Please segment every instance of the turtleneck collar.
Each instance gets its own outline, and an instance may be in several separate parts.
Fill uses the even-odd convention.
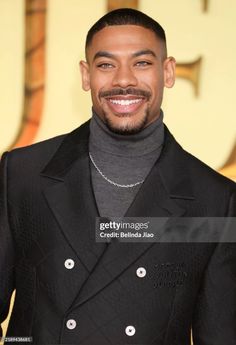
[[[162,146],[164,141],[164,134],[163,113],[161,109],[160,115],[157,120],[156,120],[137,134],[133,134],[127,135],[117,134],[111,131],[99,117],[94,111],[90,123],[90,145],[101,151],[117,155],[129,157],[140,156],[150,153],[156,150]]]

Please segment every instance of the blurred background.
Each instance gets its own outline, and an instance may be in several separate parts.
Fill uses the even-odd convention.
[[[165,121],[177,139],[185,148],[215,169],[235,163],[236,152],[234,152],[236,133],[235,107],[236,103],[235,91],[236,87],[236,51],[235,36],[236,4],[235,0],[136,0],[127,1],[109,0],[0,0],[0,40],[1,44],[0,61],[0,153],[14,146],[21,146],[40,141],[56,135],[70,131],[89,118],[91,113],[90,96],[81,90],[79,67],[79,60],[84,58],[84,42],[87,31],[92,24],[110,8],[126,6],[137,7],[160,22],[166,30],[169,55],[173,55],[179,64],[178,78],[174,89],[166,90],[164,103]]]
[[[0,0],[0,125],[0,153],[11,148],[31,144],[70,131],[88,119],[91,114],[91,106],[90,95],[82,91],[79,69],[79,61],[84,58],[84,45],[86,33],[93,23],[110,9],[121,7],[135,7],[156,19],[166,30],[169,55],[174,56],[178,63],[176,84],[174,88],[166,90],[163,106],[165,122],[182,146],[207,164],[231,178],[236,180],[236,119],[235,115],[236,97],[236,46],[235,42],[236,28],[236,0],[129,0],[125,1],[107,0]]]

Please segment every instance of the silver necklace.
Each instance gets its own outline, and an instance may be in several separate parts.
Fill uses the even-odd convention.
[[[142,180],[133,184],[124,185],[120,184],[117,183],[111,180],[103,174],[101,170],[99,169],[94,160],[90,152],[89,151],[89,155],[90,159],[93,164],[95,168],[102,177],[108,182],[113,185],[117,187],[124,188],[131,188],[143,183],[145,181],[143,180]]]

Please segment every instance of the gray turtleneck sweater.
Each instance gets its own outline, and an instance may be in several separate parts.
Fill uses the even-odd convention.
[[[145,179],[149,173],[156,160],[159,158],[164,140],[163,112],[160,117],[155,121],[137,134],[127,135],[122,135],[111,132],[99,117],[95,114],[93,114],[90,124],[89,150],[93,160],[97,167],[109,180],[122,185],[134,184]],[[142,183],[130,188],[116,186],[109,182],[100,174],[91,161],[90,161],[93,189],[99,213],[103,217],[120,217],[124,216],[142,185]]]

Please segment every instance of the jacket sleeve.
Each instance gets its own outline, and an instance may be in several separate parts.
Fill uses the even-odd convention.
[[[193,341],[194,345],[232,345],[236,344],[236,243],[219,243],[216,248],[210,260],[206,269],[196,305],[196,309],[193,321]],[[236,217],[236,194],[234,191],[230,199],[230,201],[227,216]]]
[[[12,293],[14,289],[14,248],[12,236],[9,225],[8,218],[8,211],[7,188],[7,163],[8,155],[9,154],[5,153],[2,158],[0,165],[0,324],[5,320],[8,314],[10,301]],[[2,336],[2,329],[0,325],[0,336]]]

